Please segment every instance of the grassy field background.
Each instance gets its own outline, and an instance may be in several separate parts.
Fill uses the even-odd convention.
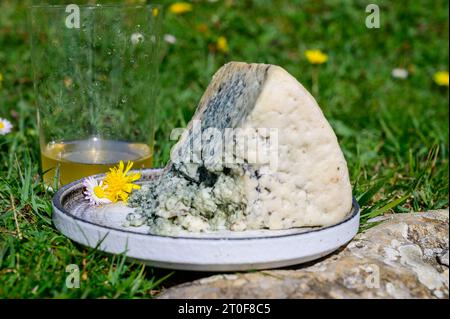
[[[312,89],[312,72],[318,72],[318,88],[315,97],[335,130],[348,162],[354,193],[362,207],[362,231],[367,227],[366,219],[388,213],[403,213],[448,207],[448,135],[449,87],[440,87],[432,79],[436,71],[448,71],[448,1],[236,1],[194,1],[191,12],[180,15],[164,12],[164,32],[177,38],[174,44],[164,42],[161,54],[161,77],[160,109],[157,120],[155,164],[161,167],[168,158],[171,143],[168,138],[171,128],[184,126],[190,118],[213,73],[229,60],[278,64],[288,70],[308,89]],[[56,231],[51,222],[51,194],[43,188],[39,175],[39,151],[30,63],[29,36],[26,20],[26,6],[38,1],[1,0],[0,9],[0,116],[13,122],[14,128],[11,133],[0,137],[0,297],[19,298],[57,297],[110,298],[152,297],[163,287],[190,277],[189,273],[158,270],[135,263],[127,263],[122,256],[113,257],[75,244]],[[367,14],[364,8],[370,3],[378,3],[381,13],[381,28],[367,29],[364,23]],[[66,287],[66,267],[75,263],[81,270],[81,288],[72,290]],[[310,65],[303,54],[308,49],[320,49],[329,55],[328,63],[317,66]],[[408,79],[396,79],[390,75],[397,66],[409,71]],[[228,53],[217,50],[217,39],[222,36],[228,40]],[[171,1],[158,1],[168,6]],[[49,3],[66,3],[60,0]]]

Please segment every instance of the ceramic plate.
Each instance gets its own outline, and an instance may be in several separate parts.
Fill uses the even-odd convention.
[[[333,226],[318,228],[300,228],[285,230],[266,230],[235,232],[227,231],[208,233],[195,233],[185,232],[176,237],[153,235],[148,233],[147,226],[135,227],[123,227],[125,216],[133,210],[122,203],[111,204],[100,207],[90,207],[82,196],[82,180],[63,186],[53,197],[53,221],[58,230],[71,239],[83,245],[114,254],[126,254],[129,258],[138,260],[157,267],[185,270],[208,271],[234,271],[283,267],[306,262],[322,257],[334,251],[351,240],[359,229],[359,206],[353,198],[353,207],[344,221]],[[162,171],[161,169],[148,169],[142,171],[141,183],[145,183],[157,177]],[[95,177],[102,178],[103,174]]]

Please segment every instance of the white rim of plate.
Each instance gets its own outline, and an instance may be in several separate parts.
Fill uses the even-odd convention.
[[[292,233],[268,236],[248,237],[192,237],[180,236],[158,235],[147,233],[147,234],[131,230],[126,230],[98,224],[80,218],[72,214],[64,208],[64,204],[67,199],[66,198],[72,194],[82,189],[82,178],[64,186],[57,191],[52,200],[53,210],[57,210],[68,217],[72,218],[78,222],[84,223],[109,230],[117,231],[123,233],[144,236],[150,236],[162,238],[167,238],[191,240],[251,240],[277,238],[295,236],[301,235],[299,233]],[[302,235],[333,228],[345,223],[354,218],[359,213],[360,208],[355,197],[352,197],[352,206],[351,210],[345,219],[338,223],[329,226],[323,227],[312,228],[301,233]],[[162,173],[163,169],[144,169],[140,171],[142,174],[142,178],[140,182],[142,184],[158,175]],[[98,180],[103,178],[106,174],[100,174],[92,176]]]

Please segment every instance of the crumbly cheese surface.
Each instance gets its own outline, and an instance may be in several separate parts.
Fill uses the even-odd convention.
[[[238,138],[233,140],[233,147],[223,153],[235,161],[220,163],[215,147],[218,140],[208,139],[204,149],[193,156],[201,161],[195,164],[183,162],[179,163],[169,163],[165,173],[155,182],[145,186],[131,196],[130,203],[137,213],[129,216],[130,224],[148,223],[151,233],[171,235],[183,230],[195,232],[207,232],[216,230],[281,229],[296,227],[332,225],[341,221],[351,209],[351,187],[346,163],[335,135],[315,100],[303,86],[285,70],[277,66],[239,63],[230,63],[219,70],[206,92],[194,117],[208,123],[208,127],[218,127],[222,130],[227,127],[246,129],[265,128],[275,129],[277,133],[277,163],[275,171],[268,161],[254,161],[258,156],[252,142],[265,143],[267,131],[256,131],[244,142]],[[186,155],[186,145],[200,137],[189,131],[174,147],[180,153]]]
[[[137,226],[147,223],[152,233],[164,235],[176,235],[181,230],[188,230],[194,232],[204,232],[218,230],[244,230],[242,223],[247,201],[244,193],[242,181],[221,173],[213,186],[208,186],[202,183],[198,184],[189,181],[182,177],[169,174],[152,183],[144,185],[139,192],[134,193],[128,203],[135,208],[135,213],[128,217],[130,225]]]

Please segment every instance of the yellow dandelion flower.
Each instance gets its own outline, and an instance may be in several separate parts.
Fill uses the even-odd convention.
[[[153,8],[152,11],[152,13],[154,17],[158,16],[159,11],[158,8]]]
[[[446,71],[440,71],[435,73],[433,78],[434,78],[435,83],[439,85],[440,86],[449,86],[449,73]]]
[[[0,75],[0,89],[2,86],[3,76],[1,72]]]
[[[129,195],[133,189],[140,189],[140,185],[133,184],[134,181],[140,179],[141,175],[140,173],[129,173],[129,171],[133,165],[133,162],[128,162],[128,163],[125,169],[123,161],[120,160],[119,167],[110,168],[110,172],[106,173],[106,176],[103,182],[104,184],[106,196],[111,202],[117,202],[118,200],[127,201]]]
[[[216,45],[218,50],[225,53],[229,51],[228,42],[226,38],[222,36],[218,38],[217,41]]]
[[[174,3],[169,7],[169,11],[174,14],[181,14],[192,11],[192,6],[190,3],[182,2],[178,2]]]
[[[321,64],[325,63],[328,59],[328,55],[324,53],[320,50],[307,50],[305,53],[305,55],[310,64]]]

